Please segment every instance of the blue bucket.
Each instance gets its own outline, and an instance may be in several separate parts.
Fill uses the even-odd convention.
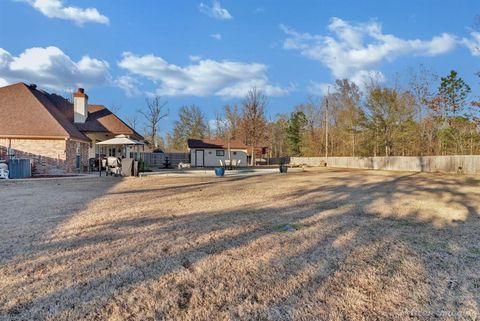
[[[225,170],[223,167],[216,167],[215,170],[215,175],[219,177],[224,176]]]

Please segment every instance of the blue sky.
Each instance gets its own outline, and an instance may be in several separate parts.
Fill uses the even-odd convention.
[[[480,90],[479,79],[473,74],[480,69],[480,29],[474,30],[475,16],[480,13],[479,0],[438,1],[343,1],[205,0],[201,1],[185,0],[180,1],[126,0],[107,1],[79,0],[0,0],[0,85],[21,81],[28,83],[34,82],[47,91],[65,93],[78,86],[85,87],[92,103],[121,106],[121,116],[129,116],[145,104],[145,97],[158,94],[169,101],[170,116],[162,123],[163,133],[171,128],[179,107],[185,104],[197,104],[211,120],[224,104],[239,103],[244,92],[253,86],[265,91],[269,97],[268,113],[271,117],[280,112],[288,112],[312,95],[319,95],[338,77],[362,82],[366,75],[372,75],[389,85],[399,73],[403,82],[407,83],[408,69],[422,64],[442,76],[454,68],[471,86],[476,95]]]

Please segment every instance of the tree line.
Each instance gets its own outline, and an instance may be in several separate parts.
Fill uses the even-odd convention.
[[[239,105],[227,105],[208,122],[201,108],[195,105],[181,107],[172,131],[163,138],[157,136],[157,128],[161,119],[167,115],[166,104],[158,97],[148,101],[147,107],[140,112],[148,124],[146,135],[151,143],[169,151],[186,151],[188,138],[216,138],[228,140],[240,140],[249,146],[268,147],[269,157],[296,156],[398,156],[480,154],[480,102],[471,99],[471,87],[453,70],[447,75],[439,77],[422,67],[418,71],[412,72],[407,86],[403,87],[397,83],[391,86],[386,86],[371,79],[363,85],[361,90],[357,84],[345,79],[337,80],[327,94],[314,98],[310,98],[295,107],[291,113],[281,113],[268,120],[267,111],[268,99],[262,91],[252,88]]]

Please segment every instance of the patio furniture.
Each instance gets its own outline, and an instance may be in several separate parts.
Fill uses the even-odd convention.
[[[219,163],[220,161],[220,166],[225,168],[226,165],[224,163],[220,158]]]
[[[0,163],[0,179],[9,179],[9,176],[8,165],[4,163]]]
[[[121,174],[121,161],[119,158],[115,157],[107,157],[107,176],[108,174],[117,176]]]
[[[190,168],[191,167],[190,163],[185,163],[181,161],[181,162],[178,163],[177,168],[180,169]]]
[[[144,147],[144,144],[138,141],[129,138],[125,135],[118,135],[113,138],[103,141],[96,143],[96,146],[100,149],[97,153],[100,158],[102,154],[106,154],[106,151],[102,152],[102,148],[104,150],[110,147],[120,148],[120,147],[124,150],[123,157],[127,157],[127,146],[133,146],[138,149],[140,146]],[[110,169],[116,175],[120,175],[120,165],[116,165],[116,167],[111,167],[107,164],[107,176]],[[99,174],[101,177],[101,167],[99,167]],[[134,155],[137,153],[133,153]],[[108,164],[108,160],[107,163]]]
[[[0,179],[9,179],[9,171],[4,169],[0,169]]]

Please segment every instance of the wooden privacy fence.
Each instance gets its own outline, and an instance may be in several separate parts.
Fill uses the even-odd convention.
[[[266,161],[267,165],[275,165],[286,164],[290,163],[290,157],[286,156],[284,157],[274,157],[266,158]]]
[[[454,173],[461,172],[465,174],[480,174],[480,155],[455,155],[453,156],[417,156],[413,157],[407,156],[375,157],[291,157],[290,164],[296,165],[321,166],[321,162],[325,161],[328,167],[351,168],[389,170],[427,172],[433,172]]]
[[[149,167],[163,167],[166,158],[168,156],[171,167],[175,167],[181,162],[185,163],[189,163],[189,153],[139,153],[139,158],[143,160]]]

